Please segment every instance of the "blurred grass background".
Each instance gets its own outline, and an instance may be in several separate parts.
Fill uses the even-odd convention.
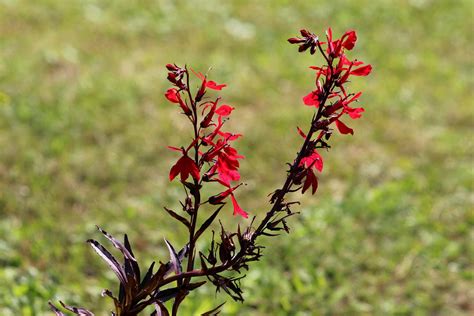
[[[254,264],[243,283],[247,302],[238,305],[206,288],[183,305],[183,315],[194,315],[228,300],[223,315],[470,315],[474,314],[473,257],[473,73],[473,1],[411,0],[387,1],[267,1],[188,1],[0,0],[0,153],[0,315],[49,315],[46,304],[48,298],[86,306],[103,315],[111,303],[98,295],[105,286],[115,290],[114,277],[83,241],[90,237],[98,238],[95,223],[117,235],[128,232],[142,261],[168,258],[163,243],[164,236],[176,243],[183,242],[174,223],[162,212],[162,206],[175,207],[181,194],[178,184],[168,184],[167,173],[176,156],[165,145],[178,145],[188,140],[186,122],[177,115],[177,108],[164,101],[166,62],[186,63],[203,72],[212,67],[211,78],[230,85],[223,93],[226,102],[237,108],[229,127],[246,135],[237,145],[246,158],[241,169],[247,185],[238,196],[248,212],[262,217],[267,208],[266,195],[282,184],[284,163],[292,159],[300,141],[294,126],[306,126],[312,112],[301,104],[301,96],[312,90],[312,72],[307,67],[321,61],[296,52],[285,40],[304,27],[320,35],[330,25],[337,35],[352,27],[358,31],[359,41],[352,55],[374,65],[372,76],[355,80],[352,89],[365,91],[362,100],[366,112],[361,120],[350,122],[356,133],[353,137],[334,136],[332,151],[324,153],[325,167],[317,196],[302,196],[302,215],[291,220],[292,234],[272,240],[261,263]],[[228,226],[238,222],[227,208]]]

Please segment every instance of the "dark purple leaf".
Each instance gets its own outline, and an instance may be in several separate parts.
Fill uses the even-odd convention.
[[[219,213],[222,208],[223,208],[224,204],[223,204],[203,223],[196,233],[194,239],[195,242],[199,237],[212,223]]]
[[[153,270],[155,263],[156,262],[152,262],[140,285],[140,288],[142,288],[148,283],[151,278],[153,274]]]
[[[60,301],[60,303],[65,309],[74,313],[77,315],[82,316],[94,316],[94,314],[86,309],[72,306],[67,305]]]
[[[169,313],[164,304],[159,301],[158,301],[154,303],[155,307],[155,312],[154,312],[150,315],[155,316],[169,316]]]
[[[190,223],[187,219],[168,208],[164,207],[164,208],[172,217],[176,219],[182,223],[188,228],[190,228]]]
[[[178,256],[178,255],[171,244],[165,239],[164,239],[169,251],[171,259],[170,261],[174,270],[176,274],[180,274],[182,270],[181,267],[181,261]]]
[[[48,304],[50,308],[54,313],[55,311],[56,316],[67,316],[62,312],[50,301],[49,300]]]
[[[160,291],[155,295],[153,297],[161,302],[165,302],[173,298],[178,294],[181,289],[178,287],[174,287],[176,288],[171,288]]]
[[[136,263],[136,259],[134,257],[126,247],[120,242],[112,236],[98,226],[96,226],[99,231],[114,245],[114,247],[120,250],[124,256],[126,258],[132,261],[135,261]]]
[[[201,316],[215,316],[219,314],[221,312],[220,309],[225,303],[224,301],[223,303],[218,306],[215,308],[209,311],[202,314]]]
[[[117,276],[119,280],[122,285],[126,285],[127,283],[127,279],[124,271],[120,264],[117,261],[100,243],[94,240],[90,239],[86,242],[90,243],[91,246],[102,258],[107,263]]]
[[[138,264],[136,260],[134,261],[130,261],[130,262],[134,271],[135,276],[137,284],[140,283],[140,278],[141,280],[140,273],[140,269]],[[135,257],[135,256],[132,250],[127,234],[125,234],[124,237],[124,245],[125,247],[129,252],[132,256],[134,259]]]

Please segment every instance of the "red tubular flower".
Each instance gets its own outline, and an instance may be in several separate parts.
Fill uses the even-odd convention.
[[[304,97],[303,96],[303,101],[305,105],[309,106],[313,106],[317,107],[319,106],[318,91],[316,90],[314,90]]]
[[[165,96],[170,102],[175,103],[179,103],[179,101],[177,89],[173,88],[171,88],[166,91]]]
[[[238,159],[244,158],[243,156],[238,154],[236,150],[228,145],[220,150],[217,155],[217,161],[215,165],[215,168],[219,176],[219,179],[227,185],[229,185],[231,181],[237,181],[240,179],[240,175],[238,169],[240,165]]]
[[[211,108],[208,113],[201,122],[200,125],[201,127],[205,128],[209,126],[210,126],[213,117],[215,112],[218,100],[217,99],[214,103],[213,101]]]
[[[312,153],[308,156],[305,157],[301,159],[300,166],[303,166],[308,169],[314,168],[320,172],[322,172],[323,166],[323,160],[319,153],[314,149]]]
[[[210,80],[207,80],[206,76],[205,76],[200,72],[197,73],[193,71],[193,72],[198,78],[202,80],[202,86],[210,89],[217,90],[221,90],[228,85],[225,84],[218,84],[214,81]]]
[[[170,170],[169,179],[171,181],[179,174],[182,182],[186,181],[190,174],[195,180],[200,180],[200,174],[199,169],[191,158],[188,157],[186,151],[179,149],[182,151],[183,155]]]
[[[188,116],[192,114],[192,112],[183,100],[181,99],[180,94],[178,90],[174,88],[169,88],[165,94],[165,96],[170,102],[179,104],[184,113],[184,114]]]

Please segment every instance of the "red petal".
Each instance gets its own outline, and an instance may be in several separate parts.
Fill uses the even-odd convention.
[[[316,194],[315,193],[318,187],[318,181],[316,176],[312,170],[308,170],[306,177],[305,182],[303,186],[302,193],[304,194],[309,187],[311,186],[312,188],[312,194]]]
[[[179,168],[177,163],[173,166],[172,167],[170,171],[169,178],[170,182],[171,181],[179,174]]]
[[[313,172],[312,174],[311,180],[312,184],[312,194],[314,195],[316,193],[318,186],[318,179],[314,174]]]
[[[352,30],[345,33],[344,36],[347,36],[347,38],[342,44],[346,49],[350,50],[354,47],[357,40],[357,36],[355,31]]]
[[[352,97],[352,98],[347,101],[345,101],[345,103],[346,105],[351,103],[352,102],[356,101],[362,94],[362,92],[359,92]]]
[[[339,120],[336,120],[336,125],[338,129],[341,134],[354,134],[353,129],[349,128],[349,127]]]
[[[200,72],[196,73],[191,67],[191,70],[197,77],[203,81],[205,80],[205,76]]]
[[[190,158],[186,156],[187,170],[195,180],[199,180],[200,178],[200,174],[199,170],[194,161]]]
[[[228,105],[221,105],[215,112],[215,113],[221,116],[226,116],[230,115],[234,108]]]
[[[207,87],[214,90],[223,90],[221,89],[225,87],[228,85],[224,84],[220,84],[220,85],[218,84],[214,81],[207,81],[206,86]]]
[[[314,167],[320,172],[322,172],[323,166],[323,161],[321,156],[317,153],[315,154],[319,157],[315,160],[314,165]]]
[[[357,76],[366,76],[370,74],[372,70],[372,66],[369,64],[370,65],[366,65],[351,71],[350,74]]]
[[[306,138],[306,134],[298,127],[297,128],[298,132],[301,137],[305,139]]]
[[[303,185],[302,192],[303,195],[306,191],[311,185],[311,180],[309,174],[313,172],[309,171],[306,176],[305,181]]]
[[[171,146],[166,146],[170,149],[176,151],[182,152],[183,150],[180,148],[175,147]]]
[[[248,214],[239,206],[233,194],[232,193],[231,197],[234,210],[234,216],[236,215],[240,215],[245,218],[248,218]]]
[[[352,108],[348,107],[347,106],[346,111],[352,119],[357,119],[361,117],[363,112],[365,111],[364,108]]]

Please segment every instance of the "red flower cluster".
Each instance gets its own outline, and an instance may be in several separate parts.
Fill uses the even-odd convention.
[[[192,72],[201,80],[200,88],[193,97],[189,87],[189,74],[187,68],[181,68],[175,65],[168,64],[168,79],[175,87],[168,89],[165,96],[171,103],[177,103],[194,126],[195,136],[192,142],[186,149],[173,147],[168,148],[181,152],[182,155],[171,169],[169,177],[171,182],[178,174],[184,184],[190,176],[194,179],[194,183],[199,185],[203,182],[215,182],[225,187],[226,190],[210,198],[209,203],[214,204],[219,204],[230,195],[234,210],[234,215],[240,215],[247,218],[248,214],[240,207],[235,198],[234,191],[238,186],[232,187],[231,182],[240,180],[240,174],[238,170],[240,165],[239,160],[245,157],[238,154],[237,150],[231,146],[231,142],[239,138],[242,134],[233,134],[222,130],[224,125],[234,108],[225,104],[219,105],[220,97],[212,101],[204,99],[207,89],[222,90],[226,85],[217,83],[211,80],[201,73]],[[194,159],[190,158],[188,153],[194,149]]]
[[[310,53],[314,54],[318,48],[327,63],[322,66],[311,66],[310,68],[316,70],[315,89],[302,98],[304,104],[317,109],[315,130],[321,130],[316,140],[312,141],[313,147],[305,153],[299,165],[303,170],[298,180],[300,182],[304,181],[302,189],[303,193],[311,186],[314,195],[317,188],[317,177],[312,170],[322,171],[322,158],[316,150],[318,144],[322,149],[329,146],[322,140],[323,136],[328,140],[332,132],[330,125],[334,123],[340,134],[353,134],[353,130],[341,121],[341,117],[346,114],[353,119],[360,118],[364,109],[360,107],[350,107],[351,103],[356,102],[362,93],[348,94],[344,86],[349,80],[350,76],[368,76],[373,68],[356,59],[352,61],[347,58],[345,51],[354,49],[357,39],[356,31],[351,30],[344,33],[341,38],[333,40],[332,31],[330,27],[326,33],[327,42],[321,42],[317,36],[306,30],[300,30],[302,38],[296,37],[287,40],[292,44],[298,44],[300,53],[310,49]],[[297,129],[301,136],[306,137],[302,130]]]
[[[348,31],[339,39],[333,40],[332,31],[330,27],[326,32],[327,42],[316,42],[319,47],[327,43],[326,54],[328,64],[321,67],[311,66],[310,68],[316,70],[316,89],[303,97],[303,103],[308,106],[319,107],[320,101],[324,98],[338,100],[326,108],[323,113],[325,117],[330,117],[328,124],[335,122],[337,129],[343,134],[353,134],[353,130],[345,125],[339,118],[344,114],[348,114],[353,119],[359,118],[364,110],[363,108],[352,108],[348,105],[358,99],[361,94],[360,92],[355,95],[348,95],[343,85],[347,83],[350,76],[365,76],[369,75],[372,69],[371,64],[363,65],[363,62],[358,60],[350,61],[345,54],[345,50],[352,50],[357,40],[356,32],[352,30]],[[340,90],[332,90],[331,94],[325,96],[324,84],[330,82]],[[305,35],[306,32],[300,32]]]

